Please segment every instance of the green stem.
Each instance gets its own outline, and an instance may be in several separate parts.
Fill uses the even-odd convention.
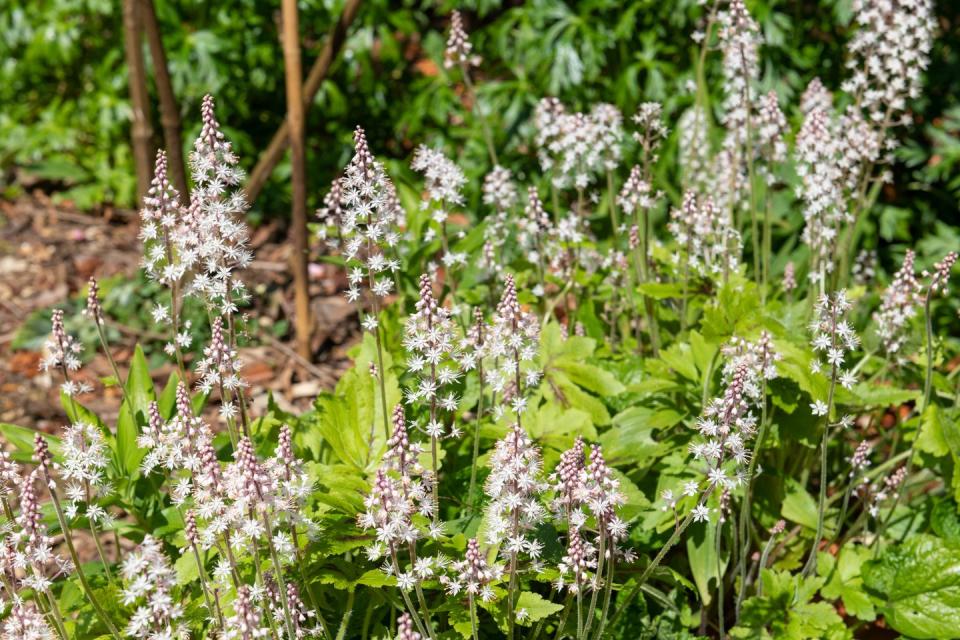
[[[468,596],[470,613],[471,631],[473,640],[479,640],[475,601],[473,595],[469,594]]]
[[[70,531],[63,513],[59,499],[55,492],[54,485],[45,466],[41,466],[43,476],[48,487],[59,523],[73,564],[82,589],[110,634],[116,640],[121,640],[119,632],[97,599],[83,571],[80,560],[75,548]]]
[[[803,570],[803,576],[808,577],[816,572],[817,562],[817,555],[823,534],[826,506],[827,479],[828,465],[828,450],[830,427],[830,418],[835,390],[837,369],[836,365],[831,366],[831,381],[828,394],[827,411],[820,451],[821,455],[820,483],[818,505],[818,516],[816,534],[810,554]]]
[[[640,592],[647,579],[660,564],[666,555],[693,521],[693,509],[691,511],[674,531],[651,562],[641,574],[636,584],[624,600],[623,604],[616,609],[608,624],[612,626],[623,614],[630,603]],[[714,487],[710,486],[704,491],[697,504],[703,505]]]
[[[350,591],[349,591],[345,608],[338,631],[336,636],[336,640],[344,640],[346,634],[350,619],[352,615],[355,597],[355,589]]]
[[[475,506],[474,496],[476,488],[477,466],[477,461],[479,456],[480,442],[480,426],[483,409],[483,399],[484,385],[482,359],[478,359],[479,396],[478,401],[477,414],[475,424],[470,483],[468,495],[472,510]]]
[[[925,414],[930,402],[932,394],[933,360],[933,331],[931,309],[931,301],[933,293],[933,285],[931,285],[925,298],[924,310],[925,316],[926,348],[926,365],[925,370],[924,393],[920,413],[921,418]],[[917,439],[915,437],[908,450],[906,466],[906,474],[903,481],[898,488],[892,504],[886,517],[879,525],[875,539],[877,545],[876,549],[878,554],[881,546],[880,539],[882,535],[886,530],[894,515],[895,510],[903,496],[907,484],[906,479],[912,473],[914,448]]]

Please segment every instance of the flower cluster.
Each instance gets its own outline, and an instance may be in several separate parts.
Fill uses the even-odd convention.
[[[484,341],[482,356],[493,361],[492,366],[484,367],[486,382],[494,393],[499,394],[503,404],[495,406],[495,417],[503,416],[507,402],[517,416],[517,421],[526,407],[525,389],[536,386],[540,379],[540,371],[527,365],[536,359],[539,335],[539,323],[536,317],[522,310],[519,303],[513,276],[508,274],[505,278],[504,292]]]
[[[406,403],[424,403],[430,406],[431,421],[425,429],[431,437],[440,438],[447,435],[445,427],[439,417],[438,410],[455,411],[459,400],[453,391],[442,394],[442,390],[454,383],[461,377],[457,360],[459,356],[455,340],[455,323],[448,310],[442,307],[434,295],[430,278],[425,274],[420,277],[420,297],[416,305],[416,312],[409,316],[405,325],[404,346],[410,354],[407,367],[415,376],[415,383],[406,390]]]
[[[914,271],[915,253],[908,248],[901,267],[894,276],[893,280],[884,292],[880,308],[874,314],[874,319],[877,324],[877,333],[887,354],[902,363],[903,358],[901,352],[908,335],[909,321],[916,315],[918,306],[922,303],[921,286]]]
[[[241,185],[244,175],[232,146],[223,133],[214,112],[214,99],[209,94],[202,100],[202,130],[189,157],[194,186],[189,207],[182,214],[182,223],[177,228],[174,243],[179,254],[190,257],[189,264],[196,272],[186,292],[206,301],[210,307],[226,315],[236,313],[237,302],[245,300],[248,295],[242,281],[234,273],[245,268],[252,262],[252,253],[248,247],[248,230],[242,218],[248,207]]]
[[[44,344],[45,357],[40,361],[40,369],[45,372],[54,369],[63,369],[67,371],[76,371],[82,365],[78,354],[82,353],[83,347],[75,338],[66,332],[63,319],[63,311],[59,309],[53,309],[51,323],[52,329],[50,338]]]
[[[832,296],[825,294],[820,297],[815,308],[815,314],[810,326],[813,350],[824,355],[830,370],[831,379],[838,381],[844,388],[851,389],[856,382],[856,377],[853,371],[842,368],[847,354],[857,349],[859,344],[859,339],[854,329],[845,316],[852,306],[845,291],[838,291]],[[811,407],[815,416],[826,416],[829,410],[828,404],[816,398]],[[815,374],[823,371],[823,363],[817,358],[811,362],[811,369]]]
[[[58,637],[47,623],[44,616],[33,603],[21,601],[16,601],[3,625],[0,640],[53,640]]]
[[[84,515],[92,522],[99,525],[109,524],[109,514],[98,504],[94,501],[97,496],[107,493],[109,489],[105,476],[105,472],[109,462],[110,451],[99,428],[87,422],[75,422],[65,429],[62,436],[63,448],[63,462],[60,469],[61,476],[66,482],[65,491],[68,498],[64,511],[70,519],[79,515],[81,504],[86,504]]]
[[[122,592],[122,602],[128,606],[133,605],[137,607],[126,628],[126,634],[131,637],[150,639],[165,638],[185,640],[191,636],[184,620],[184,607],[174,599],[173,591],[177,583],[176,574],[160,544],[156,539],[148,535],[134,552],[128,555],[122,566],[122,576],[127,585]]]
[[[542,479],[542,462],[540,450],[518,424],[514,424],[505,437],[498,441],[488,463],[491,469],[486,481],[484,489],[490,500],[487,510],[488,526],[486,532],[486,542],[491,545],[500,545],[501,553],[512,559],[524,554],[536,563],[540,560],[543,543],[528,537],[528,533],[545,520],[547,513],[540,500],[540,495],[550,486]]]
[[[440,580],[448,594],[456,595],[463,591],[472,597],[476,596],[485,602],[491,601],[496,597],[490,583],[498,581],[502,578],[504,571],[503,565],[497,564],[489,564],[476,538],[470,538],[467,543],[464,559],[452,562],[450,568],[453,575],[441,575]]]
[[[439,226],[444,250],[442,260],[446,267],[466,265],[466,254],[462,252],[454,252],[449,249],[446,225],[449,215],[448,207],[461,205],[465,202],[461,191],[467,180],[461,169],[440,151],[421,145],[415,152],[411,165],[414,170],[423,174],[425,178],[426,198],[422,203],[423,209],[430,211],[432,220]],[[430,226],[423,238],[423,242],[431,242],[436,235],[436,229]]]
[[[875,518],[879,517],[882,504],[891,496],[895,496],[906,478],[907,470],[906,466],[901,466],[891,474],[887,475],[865,488],[866,496],[869,500],[867,510],[871,517]]]
[[[393,280],[388,273],[399,268],[399,261],[394,257],[387,257],[387,253],[395,248],[400,239],[399,228],[405,217],[396,197],[395,188],[385,173],[383,167],[370,152],[364,132],[359,126],[354,132],[355,152],[340,181],[342,204],[337,232],[343,239],[343,254],[347,261],[349,286],[345,295],[350,302],[359,301],[364,280],[375,298],[385,298],[393,288]]]
[[[479,66],[480,58],[472,53],[472,44],[464,27],[462,16],[459,11],[454,10],[450,17],[450,31],[444,53],[444,66],[448,69],[458,65]]]
[[[237,589],[236,597],[233,603],[234,614],[226,619],[225,638],[232,640],[253,640],[272,636],[271,628],[263,621],[260,609],[255,602],[249,586],[243,585]]]
[[[197,363],[196,372],[199,377],[197,387],[202,393],[207,393],[216,388],[220,388],[226,391],[235,392],[240,390],[247,385],[240,376],[242,364],[236,349],[230,345],[224,333],[223,320],[219,317],[215,317],[212,322],[210,343],[204,349],[203,353],[204,357]],[[225,403],[227,398],[222,398]]]
[[[796,139],[797,172],[803,182],[799,188],[799,194],[804,203],[805,226],[801,238],[810,248],[811,256],[810,281],[820,284],[822,292],[827,277],[833,270],[838,231],[853,220],[847,209],[843,193],[843,174],[837,160],[840,149],[840,142],[834,134],[828,113],[817,107],[807,115]]]
[[[706,486],[705,495],[716,489],[730,490],[749,481],[748,468],[751,457],[749,445],[757,430],[757,409],[765,401],[764,386],[766,381],[777,376],[775,363],[780,358],[774,349],[770,336],[764,332],[755,343],[736,339],[724,349],[727,359],[722,372],[726,385],[723,395],[708,402],[696,425],[701,438],[690,443],[690,450],[695,460],[702,460],[705,465]],[[684,484],[683,495],[698,496],[701,492],[702,480],[694,479]],[[709,519],[709,511],[702,500],[695,509],[695,518],[701,521]],[[672,491],[666,490],[661,497],[671,509],[676,505]]]
[[[858,26],[847,48],[850,55],[847,65],[853,74],[843,83],[843,89],[853,95],[870,122],[883,127],[893,123],[907,109],[907,100],[917,98],[920,93],[922,73],[928,67],[933,33],[936,25],[932,0],[853,0],[854,23]]]
[[[484,204],[493,208],[498,212],[507,212],[515,206],[518,200],[517,188],[513,180],[512,171],[497,164],[484,178],[482,189],[482,200]]]
[[[684,196],[681,207],[672,209],[667,227],[683,250],[685,266],[700,276],[714,278],[721,274],[728,274],[735,271],[739,263],[740,247],[740,236],[732,226],[728,214],[718,208],[713,199],[709,196],[698,198],[694,192],[688,191]],[[675,256],[676,261],[682,260],[679,251]]]
[[[642,168],[636,164],[632,169],[620,192],[617,202],[624,212],[629,215],[652,207],[655,202],[655,196],[651,192],[651,185],[642,178]]]
[[[567,112],[563,104],[554,98],[545,98],[538,103],[534,117],[538,155],[542,169],[551,174],[553,184],[559,188],[575,188],[582,191],[600,174],[614,170],[619,163],[621,142],[623,135],[621,114],[614,106],[603,103],[595,105],[589,114]]]
[[[742,0],[730,0],[728,8],[718,14],[720,47],[723,53],[724,98],[722,123],[727,131],[727,137],[724,146],[731,149],[745,144],[751,112],[754,108],[753,84],[759,76],[758,52],[760,41],[760,28],[750,15]]]
[[[952,251],[947,254],[942,260],[935,264],[932,274],[927,272],[923,273],[924,277],[931,277],[930,294],[933,295],[940,293],[945,294],[947,290],[947,286],[952,268],[956,263],[958,259],[958,252]]]
[[[633,134],[633,138],[641,145],[644,154],[649,161],[653,162],[657,159],[654,153],[661,143],[668,135],[668,129],[662,120],[662,104],[655,102],[646,102],[640,104],[632,119],[637,129]]]
[[[682,114],[677,125],[678,135],[678,161],[682,174],[682,182],[685,189],[700,192],[705,192],[710,178],[711,156],[708,123],[706,111],[695,104]]]
[[[148,276],[167,286],[179,282],[190,268],[191,253],[184,254],[173,242],[182,236],[179,226],[183,223],[183,215],[181,197],[170,181],[168,175],[168,165],[165,151],[159,150],[156,157],[153,177],[148,191],[143,200],[143,206],[140,212],[140,238],[144,245],[144,253],[143,266]]]
[[[787,123],[784,115],[780,108],[776,92],[772,90],[760,98],[756,118],[756,132],[761,154],[768,164],[779,163],[783,162],[787,156],[787,147],[784,136],[787,131]],[[773,176],[768,167],[765,167],[767,181],[773,181]]]

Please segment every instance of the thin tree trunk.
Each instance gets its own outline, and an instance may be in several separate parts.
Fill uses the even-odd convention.
[[[143,26],[147,36],[154,70],[155,81],[159,98],[160,116],[167,151],[168,165],[175,186],[185,203],[190,201],[184,160],[180,113],[169,72],[167,60],[153,0],[141,0]]]
[[[295,291],[296,329],[297,350],[300,356],[308,359],[310,355],[310,342],[311,328],[307,274],[306,182],[305,174],[304,121],[305,108],[302,92],[302,75],[297,7],[297,0],[282,0],[282,43],[285,67],[285,81],[287,105],[287,120],[291,153],[292,173],[292,215],[289,233],[293,245],[292,264]]]
[[[340,18],[329,32],[320,55],[315,61],[303,86],[302,95],[305,113],[307,112],[328,73],[334,59],[345,41],[347,30],[356,16],[362,0],[347,0]],[[248,202],[254,202],[258,196],[267,180],[281,158],[289,142],[290,127],[286,119],[273,137],[270,143],[261,155],[256,165],[249,175],[245,189]]]
[[[138,203],[146,195],[151,180],[153,156],[150,143],[153,132],[150,120],[149,102],[143,52],[141,44],[141,14],[138,0],[123,0],[123,14],[125,53],[128,69],[129,87],[131,100],[132,118],[131,138],[137,177],[137,193]]]

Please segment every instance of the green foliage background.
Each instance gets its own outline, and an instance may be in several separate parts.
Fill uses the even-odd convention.
[[[579,109],[599,100],[612,102],[628,115],[644,100],[663,101],[668,124],[693,100],[683,87],[692,77],[696,49],[690,37],[705,12],[697,1],[607,0],[506,2],[479,0],[457,3],[364,1],[346,45],[310,111],[307,129],[310,203],[317,206],[330,182],[349,157],[351,129],[361,123],[378,155],[403,159],[421,142],[443,144],[473,179],[489,169],[478,126],[464,107],[458,74],[447,75],[441,63],[449,10],[463,8],[476,50],[483,58],[478,86],[482,108],[489,113],[498,143],[519,140],[537,99],[550,94]],[[104,203],[134,206],[135,179],[129,143],[129,107],[120,5],[109,0],[1,0],[0,11],[0,181],[9,196],[38,181],[86,209]],[[185,145],[198,133],[200,100],[207,91],[218,97],[218,113],[248,169],[283,119],[283,65],[278,33],[279,4],[252,0],[155,0],[183,122]],[[960,6],[942,1],[938,5],[940,29],[923,98],[914,105],[916,125],[901,132],[905,138],[893,185],[884,192],[874,236],[887,241],[916,239],[933,227],[931,254],[956,241],[960,195],[960,51]],[[765,0],[747,4],[764,32],[765,83],[790,104],[813,76],[820,76],[830,89],[839,86],[852,0],[791,1]],[[341,0],[299,1],[305,70],[319,53],[326,32],[343,8]],[[255,204],[254,214],[283,214],[288,201],[286,160]],[[512,166],[518,158],[535,171],[532,149],[517,143],[505,150]],[[161,142],[153,81],[155,142]],[[707,70],[715,80],[719,56],[712,56]]]

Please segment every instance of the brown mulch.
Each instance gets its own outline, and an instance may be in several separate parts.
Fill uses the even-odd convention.
[[[11,349],[17,331],[32,312],[56,306],[83,291],[90,277],[104,278],[121,274],[134,275],[141,259],[137,212],[107,208],[95,213],[81,213],[68,205],[55,203],[45,193],[38,192],[12,201],[0,201],[0,421],[51,431],[58,430],[65,417],[59,405],[57,380],[39,370],[41,352]],[[241,352],[250,399],[256,409],[265,406],[270,391],[281,407],[303,411],[320,391],[332,389],[339,376],[350,364],[346,353],[359,337],[355,309],[343,299],[344,273],[329,265],[311,264],[311,296],[314,321],[311,359],[303,360],[294,352],[292,334],[277,340],[270,329],[279,321],[293,318],[293,296],[289,265],[290,246],[275,223],[251,230],[251,242],[257,259],[241,276],[254,294],[254,308],[249,311],[261,330]],[[81,402],[109,420],[119,409],[119,391],[97,384],[98,379],[112,374],[105,356],[98,352],[77,375],[95,386],[94,392],[80,397]],[[110,347],[122,374],[136,343],[137,333],[109,320],[124,338]],[[163,385],[171,370],[170,366],[154,372],[156,385]]]

